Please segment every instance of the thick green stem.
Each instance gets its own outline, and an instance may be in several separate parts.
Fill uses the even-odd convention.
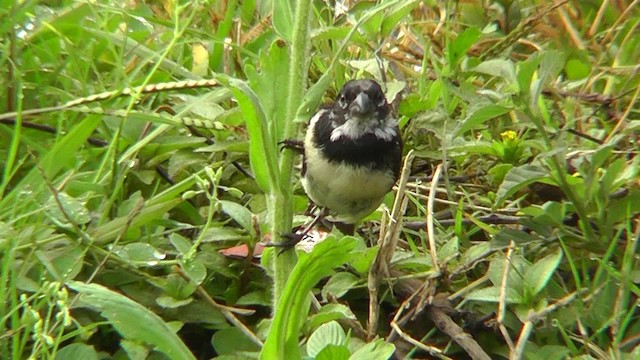
[[[298,0],[296,6],[290,56],[290,68],[285,118],[283,122],[283,139],[295,137],[298,127],[294,121],[298,108],[302,102],[307,80],[309,25],[311,0]],[[279,234],[290,232],[292,224],[293,214],[291,177],[294,159],[294,153],[286,150],[282,154],[279,165],[281,177],[280,188],[273,190],[270,201],[273,216],[272,234],[276,242],[281,241]],[[275,257],[274,264],[274,307],[277,305],[289,275],[295,264],[296,258],[295,252],[290,250]]]

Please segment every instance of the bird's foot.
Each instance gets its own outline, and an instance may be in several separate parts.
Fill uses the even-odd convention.
[[[277,144],[281,146],[281,151],[285,149],[289,149],[298,153],[303,154],[304,152],[304,145],[303,141],[292,139],[286,139],[282,141]]]

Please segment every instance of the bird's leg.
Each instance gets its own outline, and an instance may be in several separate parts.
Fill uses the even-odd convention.
[[[288,149],[289,149],[296,152],[300,154],[304,154],[304,145],[303,141],[292,139],[286,139],[282,141],[277,144],[281,146],[281,150]]]
[[[279,247],[285,250],[290,248],[294,246],[301,241],[318,222],[322,219],[328,215],[328,208],[323,208],[305,228],[301,231],[296,232],[292,233],[283,234],[282,237],[286,240],[280,243],[276,243],[270,242],[265,244],[265,246],[270,247]]]

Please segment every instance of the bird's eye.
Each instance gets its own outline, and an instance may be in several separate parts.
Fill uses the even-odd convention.
[[[343,93],[339,98],[338,100],[338,104],[341,108],[346,109],[348,105],[346,97]]]

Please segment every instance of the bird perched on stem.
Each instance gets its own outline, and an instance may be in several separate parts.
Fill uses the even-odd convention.
[[[397,121],[380,85],[372,80],[351,80],[343,86],[333,104],[320,109],[310,121],[303,144],[304,159],[302,169],[302,184],[306,193],[313,202],[330,214],[338,221],[348,224],[355,224],[374,211],[381,203],[384,197],[391,189],[397,180],[400,172],[402,152],[402,140]]]

